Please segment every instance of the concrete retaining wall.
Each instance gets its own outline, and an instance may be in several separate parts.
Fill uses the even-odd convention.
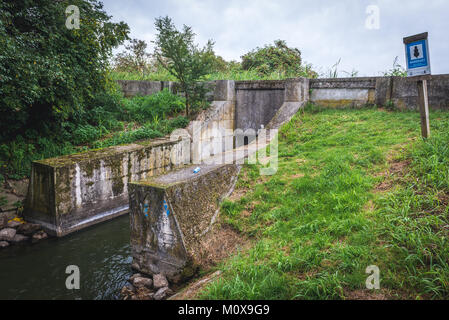
[[[142,81],[122,80],[118,80],[117,82],[121,88],[123,93],[127,97],[131,97],[137,95],[150,95],[161,91],[165,88],[170,88],[170,82],[156,81]]]
[[[26,205],[25,220],[41,224],[51,235],[62,236],[89,226],[115,217],[128,212],[128,184],[132,181],[138,181],[152,176],[159,175],[186,164],[185,159],[193,159],[192,153],[198,151],[190,145],[204,145],[199,150],[208,150],[208,140],[200,133],[199,144],[187,144],[175,137],[153,140],[129,145],[119,146],[51,159],[33,162],[29,194]],[[198,117],[202,124],[201,129],[210,129],[216,124],[221,129],[226,131],[225,138],[230,137],[232,141],[228,149],[233,149],[234,107],[234,81],[217,81],[206,84],[211,91],[209,95],[213,100],[211,108],[201,113]],[[129,92],[139,93],[146,92],[155,92],[165,87],[176,92],[176,84],[155,82],[144,85],[138,82],[125,82]],[[190,134],[194,133],[193,127]]]
[[[415,79],[399,77],[363,77],[361,78],[301,79],[295,80],[303,82],[303,88],[311,92],[310,97],[311,102],[325,106],[335,107],[373,105],[384,106],[388,101],[392,101],[399,109],[418,110],[418,93]],[[285,81],[235,81],[236,93],[236,127],[243,129],[247,126],[260,128],[260,125],[265,125],[268,119],[272,119],[274,115],[273,111],[280,108]],[[429,104],[431,109],[449,109],[449,75],[433,75],[428,82]],[[144,95],[157,92],[167,87],[173,92],[181,92],[174,82],[118,81],[126,97],[137,94]],[[263,103],[270,104],[271,108],[262,107]],[[208,94],[211,98],[214,92],[212,88]],[[217,80],[206,84],[216,84]],[[260,110],[264,110],[261,114]]]
[[[279,81],[240,81],[236,82],[236,110],[235,114],[236,128],[244,130],[252,129],[257,131],[263,127],[267,127],[273,119],[277,118],[277,122],[281,121],[281,117],[275,117],[282,108],[284,111],[280,114],[286,115],[286,109],[291,110],[292,114],[296,113],[299,108],[308,100],[308,80],[303,78]]]
[[[391,100],[399,109],[406,110],[418,110],[418,95],[416,79],[399,77],[372,77],[368,78],[347,78],[325,79],[311,79],[310,84],[311,94],[310,101],[318,105],[334,107],[355,106],[360,106],[368,104],[382,106]],[[449,109],[449,75],[435,75],[428,81],[429,103],[431,109]]]
[[[193,142],[192,149],[192,155],[191,159],[193,163],[200,163],[205,159],[225,151],[232,150],[234,146],[235,112],[235,81],[222,80],[224,81],[213,81],[213,92],[214,100],[209,108],[198,115],[195,121],[190,123],[187,130]]]
[[[202,166],[202,170],[197,174],[193,173],[194,166],[178,170],[162,176],[130,184],[130,209],[131,243],[133,262],[133,268],[143,273],[152,275],[162,273],[172,282],[178,282],[192,276],[201,262],[202,254],[205,248],[203,241],[210,230],[219,211],[219,205],[222,199],[230,194],[234,188],[241,166],[233,164],[218,166],[214,165]]]
[[[62,236],[86,227],[115,217],[128,212],[128,185],[130,181],[143,179],[166,172],[181,165],[174,164],[184,151],[180,142],[173,142],[166,139],[158,139],[146,144],[135,144],[112,147],[100,150],[33,162],[30,183],[30,190],[24,215],[27,221],[41,224],[50,233],[57,236]]]

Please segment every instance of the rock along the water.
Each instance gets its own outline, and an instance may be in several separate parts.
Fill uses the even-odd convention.
[[[166,298],[172,294],[173,294],[173,291],[167,287],[163,287],[165,288],[160,288],[154,295],[154,300],[162,300]]]
[[[0,241],[0,248],[5,248],[9,246],[9,243],[6,241]]]
[[[155,289],[159,289],[161,288],[168,287],[168,282],[165,276],[166,275],[161,274],[157,274],[153,276],[153,285]]]
[[[143,277],[135,277],[132,283],[134,287],[138,288],[143,287],[147,287],[145,288],[151,289],[152,287],[153,282],[151,279]]]
[[[12,228],[6,228],[0,231],[0,241],[11,241],[13,240],[15,235],[16,235],[16,230]]]

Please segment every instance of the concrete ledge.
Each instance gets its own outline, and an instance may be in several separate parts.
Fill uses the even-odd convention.
[[[162,91],[164,87],[164,82],[160,81],[144,81],[122,80],[118,80],[117,82],[121,87],[125,97],[131,97],[137,95],[150,95]]]
[[[405,110],[418,110],[418,101],[417,80],[413,78],[395,77],[367,77],[363,78],[310,79],[310,87],[312,90],[310,101],[318,105],[334,107],[374,105],[383,106],[391,101],[400,109]],[[433,75],[428,82],[429,102],[430,109],[449,109],[449,75]]]
[[[363,77],[361,78],[341,78],[319,79],[310,79],[310,88],[313,89],[376,89],[376,77]]]
[[[201,263],[201,252],[203,248],[203,237],[210,231],[218,213],[220,202],[233,191],[241,166],[233,164],[225,165],[202,165],[200,173],[193,173],[195,166],[174,171],[162,176],[130,184],[130,206],[131,240],[133,267],[144,274],[154,274],[163,273],[173,282],[179,282],[193,275],[197,268]]]
[[[236,81],[235,84],[235,89],[238,90],[284,90],[285,88],[285,80],[262,80],[258,81]]]

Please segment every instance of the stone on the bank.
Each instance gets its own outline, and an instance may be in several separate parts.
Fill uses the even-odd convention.
[[[22,180],[17,180],[19,181],[13,180],[8,180],[7,183],[12,192],[13,193],[18,196],[24,198],[27,196],[29,184],[29,179],[24,179]]]
[[[5,248],[9,246],[9,243],[6,241],[0,241],[0,248]]]
[[[132,283],[134,279],[138,277],[142,277],[143,276],[139,273],[135,273],[137,274],[134,274],[130,277],[128,281],[131,283]]]
[[[153,300],[155,294],[147,288],[145,287],[141,287],[136,289],[136,300]]]
[[[173,291],[167,287],[163,287],[165,288],[160,288],[154,295],[154,300],[162,300],[173,294]]]
[[[153,285],[155,289],[159,289],[161,288],[168,287],[168,282],[166,277],[162,274],[155,274],[153,277]]]
[[[0,231],[0,241],[12,241],[14,238],[16,234],[16,230],[12,228],[5,228]]]
[[[135,294],[135,289],[131,284],[127,284],[122,288],[121,293],[121,295],[124,301],[125,300],[132,299],[132,298]]]
[[[36,233],[32,236],[32,242],[36,242],[48,238],[48,236],[44,231],[40,231]]]
[[[16,233],[16,234],[12,240],[11,242],[16,243],[18,243],[26,241],[30,238],[29,237],[19,234]]]
[[[40,225],[31,223],[24,223],[26,224],[22,224],[17,228],[17,232],[24,235],[29,236],[31,236],[41,230],[42,228]]]
[[[132,283],[134,287],[138,288],[145,287],[149,289],[151,289],[153,284],[153,282],[151,279],[143,277],[135,277]]]
[[[0,218],[0,229],[7,227],[8,221],[8,217],[4,215],[1,215]]]
[[[8,228],[12,228],[16,229],[21,225],[23,224],[17,221],[11,220],[13,221],[9,221],[7,225]]]

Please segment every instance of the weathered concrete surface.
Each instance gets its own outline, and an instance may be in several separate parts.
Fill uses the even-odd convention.
[[[408,110],[418,110],[418,93],[416,79],[400,77],[371,77],[369,78],[348,78],[326,79],[311,79],[310,84],[311,94],[310,101],[318,105],[336,107],[374,105],[383,106],[390,101],[394,103],[399,109]],[[429,105],[431,109],[449,109],[449,75],[435,75],[428,81]]]
[[[27,200],[24,216],[27,221],[40,224],[52,235],[62,236],[96,223],[107,220],[127,212],[128,208],[128,181],[143,179],[155,175],[161,174],[178,166],[176,159],[183,153],[182,144],[164,139],[158,139],[148,143],[119,146],[56,158],[33,162],[31,175],[30,190]]]
[[[299,78],[301,79],[289,80],[284,83],[285,89],[284,101],[281,107],[270,121],[266,127],[269,129],[279,129],[283,124],[287,122],[297,113],[299,109],[304,107],[304,106],[309,100],[309,80],[305,78]]]
[[[236,129],[240,129],[244,131],[251,129],[256,131],[262,127],[267,125],[282,105],[284,101],[285,90],[283,81],[240,81],[236,83]]]
[[[133,262],[133,267],[143,273],[152,275],[161,273],[165,275],[173,282],[178,282],[193,275],[201,260],[200,255],[203,237],[209,232],[219,211],[219,202],[231,193],[235,185],[241,166],[233,164],[228,165],[202,165],[200,173],[193,173],[195,166],[189,167],[174,171],[165,175],[130,184],[130,208],[131,242]]]
[[[308,101],[309,95],[309,79],[299,78],[279,81],[240,81],[236,82],[236,90],[235,125],[236,129],[241,130],[248,136],[257,135],[260,129],[265,127],[270,128],[279,128],[282,124],[286,122]]]
[[[144,81],[122,80],[118,80],[117,82],[122,89],[123,93],[124,93],[125,97],[131,97],[137,95],[150,95],[162,91],[164,88],[164,83],[165,87],[169,88],[169,82],[163,83],[165,82],[159,81]]]
[[[338,78],[334,79],[314,79],[310,81],[310,86],[312,90],[310,100],[317,105],[335,107],[357,106],[361,106],[375,103],[376,78]]]
[[[232,150],[234,146],[234,141],[233,137],[235,126],[235,81],[222,80],[213,82],[214,92],[214,100],[209,108],[200,113],[194,122],[191,122],[187,129],[193,143],[191,152],[192,156],[191,159],[192,163],[199,164],[205,159],[225,151]]]
[[[258,130],[269,125],[271,128],[278,127],[283,123],[288,120],[308,101],[309,93],[309,79],[299,78],[279,81],[240,81],[236,82],[236,101],[235,114],[236,122],[235,127],[244,131],[249,129],[258,132]]]
[[[390,100],[392,100],[398,108],[405,110],[405,109],[412,110],[419,110],[417,82],[416,79],[410,78],[402,78],[394,77],[392,80],[392,87]],[[429,107],[434,110],[440,110],[449,109],[449,75],[434,75],[427,81],[428,87]]]

